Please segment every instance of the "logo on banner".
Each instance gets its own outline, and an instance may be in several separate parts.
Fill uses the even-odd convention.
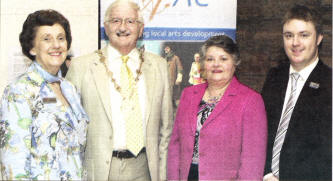
[[[161,3],[162,0],[155,0],[157,1],[152,0],[145,3],[142,0],[143,4],[143,10],[145,10],[149,8],[151,8],[151,9],[147,11],[150,11],[149,20],[151,21],[157,13],[158,14],[159,14],[165,10],[165,9],[170,7],[171,5],[170,3],[167,3],[163,5]],[[204,0],[187,0],[187,4],[190,8],[192,5],[192,1],[198,6],[204,7],[209,5],[201,2],[199,2]],[[174,2],[172,3],[172,7],[176,6],[179,1],[180,0],[174,0]]]
[[[201,6],[208,6],[208,4],[200,3],[199,0],[195,0],[196,5]],[[175,0],[172,6],[176,6],[176,4],[177,4],[179,0]],[[187,0],[188,2],[188,6],[191,6],[192,2],[191,4],[192,0]]]

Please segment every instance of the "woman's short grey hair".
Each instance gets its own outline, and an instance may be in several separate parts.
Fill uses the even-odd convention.
[[[115,1],[111,4],[110,5],[107,9],[105,13],[104,20],[104,22],[108,22],[110,17],[110,15],[112,11],[112,9],[121,4],[125,4],[129,5],[132,9],[136,11],[138,15],[138,21],[143,24],[144,24],[144,21],[142,13],[138,4],[132,1],[128,0],[117,0]]]

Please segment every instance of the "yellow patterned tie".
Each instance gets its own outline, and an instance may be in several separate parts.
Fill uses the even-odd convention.
[[[129,58],[128,56],[122,56],[121,58],[123,62],[121,68],[121,79],[120,83],[121,89],[121,94],[123,98],[121,108],[124,118],[126,122],[126,145],[128,150],[132,152],[136,157],[140,151],[144,146],[143,125],[137,88],[135,83],[134,78],[128,66],[127,67],[127,62]]]

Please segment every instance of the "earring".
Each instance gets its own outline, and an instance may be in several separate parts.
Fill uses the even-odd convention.
[[[34,50],[33,52],[32,48],[29,52],[31,55],[36,56],[36,54]]]

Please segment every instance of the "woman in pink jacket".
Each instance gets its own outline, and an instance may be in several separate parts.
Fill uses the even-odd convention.
[[[185,88],[182,94],[176,117],[174,128],[169,145],[168,160],[168,180],[262,180],[264,168],[266,151],[267,127],[266,115],[263,101],[260,94],[240,83],[234,75],[236,68],[240,62],[238,48],[232,39],[224,35],[220,35],[212,37],[206,41],[202,48],[203,56],[204,78],[208,81],[205,83]]]

